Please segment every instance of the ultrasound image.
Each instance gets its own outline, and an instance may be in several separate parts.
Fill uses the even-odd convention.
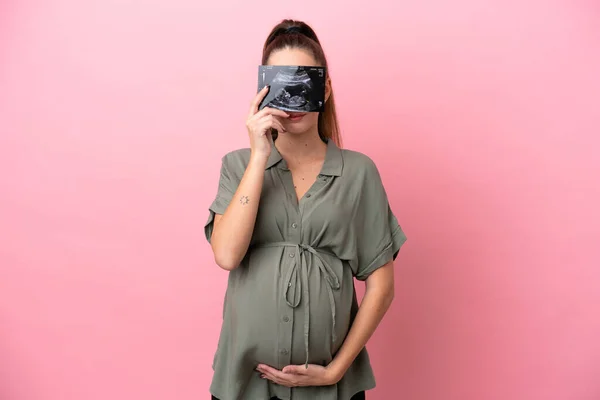
[[[311,112],[322,111],[324,105],[325,79],[325,69],[321,67],[283,66],[259,66],[259,91],[266,85],[270,86],[269,92],[265,97],[259,108],[261,109],[266,106],[293,112]]]

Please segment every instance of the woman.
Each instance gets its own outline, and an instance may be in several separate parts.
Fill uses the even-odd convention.
[[[215,400],[267,400],[272,398],[300,400],[336,400],[365,399],[365,392],[376,385],[365,346],[390,305],[394,294],[393,261],[406,238],[389,206],[379,173],[373,161],[363,154],[338,147],[340,140],[330,77],[327,76],[324,112],[292,113],[266,107],[259,111],[259,105],[269,89],[263,89],[254,99],[246,122],[251,148],[231,152],[223,157],[218,192],[211,206],[205,232],[218,265],[229,272],[221,333],[213,364],[214,374],[210,390]],[[327,66],[325,55],[314,31],[303,22],[284,20],[273,29],[264,45],[262,63],[274,65]],[[366,282],[366,292],[359,309],[357,302],[353,277]]]

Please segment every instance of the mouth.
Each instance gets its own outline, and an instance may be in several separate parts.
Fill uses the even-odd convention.
[[[289,114],[288,121],[292,122],[296,122],[301,120],[306,114],[307,113],[287,113]]]

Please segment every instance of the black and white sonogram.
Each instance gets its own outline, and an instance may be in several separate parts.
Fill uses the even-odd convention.
[[[323,67],[301,66],[281,66],[259,65],[258,92],[266,85],[270,86],[269,91],[258,108],[261,109],[267,106],[285,111],[296,112],[318,112],[323,111],[325,102],[325,91],[326,69]]]

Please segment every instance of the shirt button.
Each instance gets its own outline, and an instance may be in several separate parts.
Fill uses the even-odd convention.
[[[294,258],[295,256],[295,254],[294,253],[290,253],[289,256],[290,258]]]
[[[289,322],[289,317],[288,316],[284,316],[283,319],[284,322]]]
[[[307,198],[310,198],[311,196],[310,192],[309,194],[306,195]]]
[[[288,350],[287,349],[283,349],[279,351],[282,352],[280,353],[286,355],[288,354]]]
[[[296,229],[297,228],[297,224],[295,223],[293,223],[292,226],[292,228]]]

